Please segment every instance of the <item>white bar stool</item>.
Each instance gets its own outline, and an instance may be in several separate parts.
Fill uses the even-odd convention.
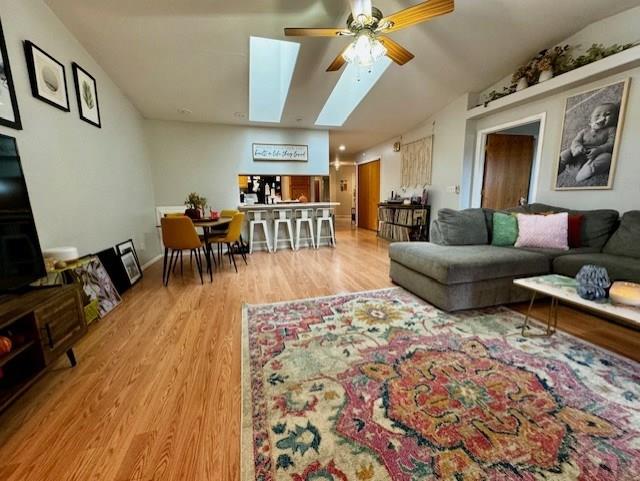
[[[315,243],[313,233],[313,208],[309,208],[305,209],[295,209],[296,231],[296,250],[298,250],[300,246],[300,241],[303,240],[305,241],[310,240],[312,245],[315,249]],[[301,226],[305,223],[308,227],[310,237],[301,238]]]
[[[266,244],[268,252],[272,251],[269,239],[268,224],[268,214],[266,211],[258,210],[248,211],[249,223],[249,244],[250,248],[249,253],[253,252],[254,245],[259,244]],[[264,240],[254,240],[254,233],[256,226],[261,226],[264,234]]]
[[[285,224],[287,229],[288,234],[288,238],[281,239],[281,241],[290,242],[291,248],[293,250],[295,250],[292,222],[293,214],[293,210],[289,209],[273,209],[274,231],[274,239],[273,252],[277,251],[279,239],[279,228],[281,224]]]
[[[318,208],[316,211],[316,222],[317,226],[316,243],[316,249],[320,247],[322,239],[329,239],[330,241],[329,245],[335,247],[336,243],[333,219],[334,215],[334,208]],[[330,235],[322,236],[322,227],[325,222],[327,223]]]

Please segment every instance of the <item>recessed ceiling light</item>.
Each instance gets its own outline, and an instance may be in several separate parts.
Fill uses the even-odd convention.
[[[178,113],[179,113],[183,115],[190,115],[193,113],[192,110],[191,110],[187,108],[179,108],[177,109]]]
[[[340,145],[339,148],[340,151],[344,151],[346,150],[346,146],[344,145]]]

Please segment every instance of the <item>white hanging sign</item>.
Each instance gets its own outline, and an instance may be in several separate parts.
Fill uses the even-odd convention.
[[[253,156],[253,161],[293,161],[308,162],[308,145],[269,144],[254,143],[252,146]]]

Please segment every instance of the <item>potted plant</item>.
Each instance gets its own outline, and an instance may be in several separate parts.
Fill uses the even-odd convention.
[[[529,68],[529,64],[519,67],[513,75],[512,78],[512,83],[515,87],[515,91],[519,91],[524,89],[529,86],[529,75],[530,77]]]
[[[207,199],[194,192],[190,193],[185,201],[187,208],[185,211],[185,215],[193,219],[198,219],[202,218],[202,213],[206,204]]]
[[[557,73],[562,73],[564,68],[566,68],[570,58],[568,52],[570,48],[568,44],[564,46],[558,46],[544,50],[536,57],[536,70],[538,73],[538,82],[543,82],[552,78]]]

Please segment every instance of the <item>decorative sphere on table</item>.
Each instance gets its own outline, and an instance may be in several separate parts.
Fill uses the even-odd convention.
[[[577,291],[578,295],[584,299],[591,300],[597,300],[607,298],[607,289],[611,286],[611,282],[605,267],[593,265],[584,265],[575,277],[578,283]]]

